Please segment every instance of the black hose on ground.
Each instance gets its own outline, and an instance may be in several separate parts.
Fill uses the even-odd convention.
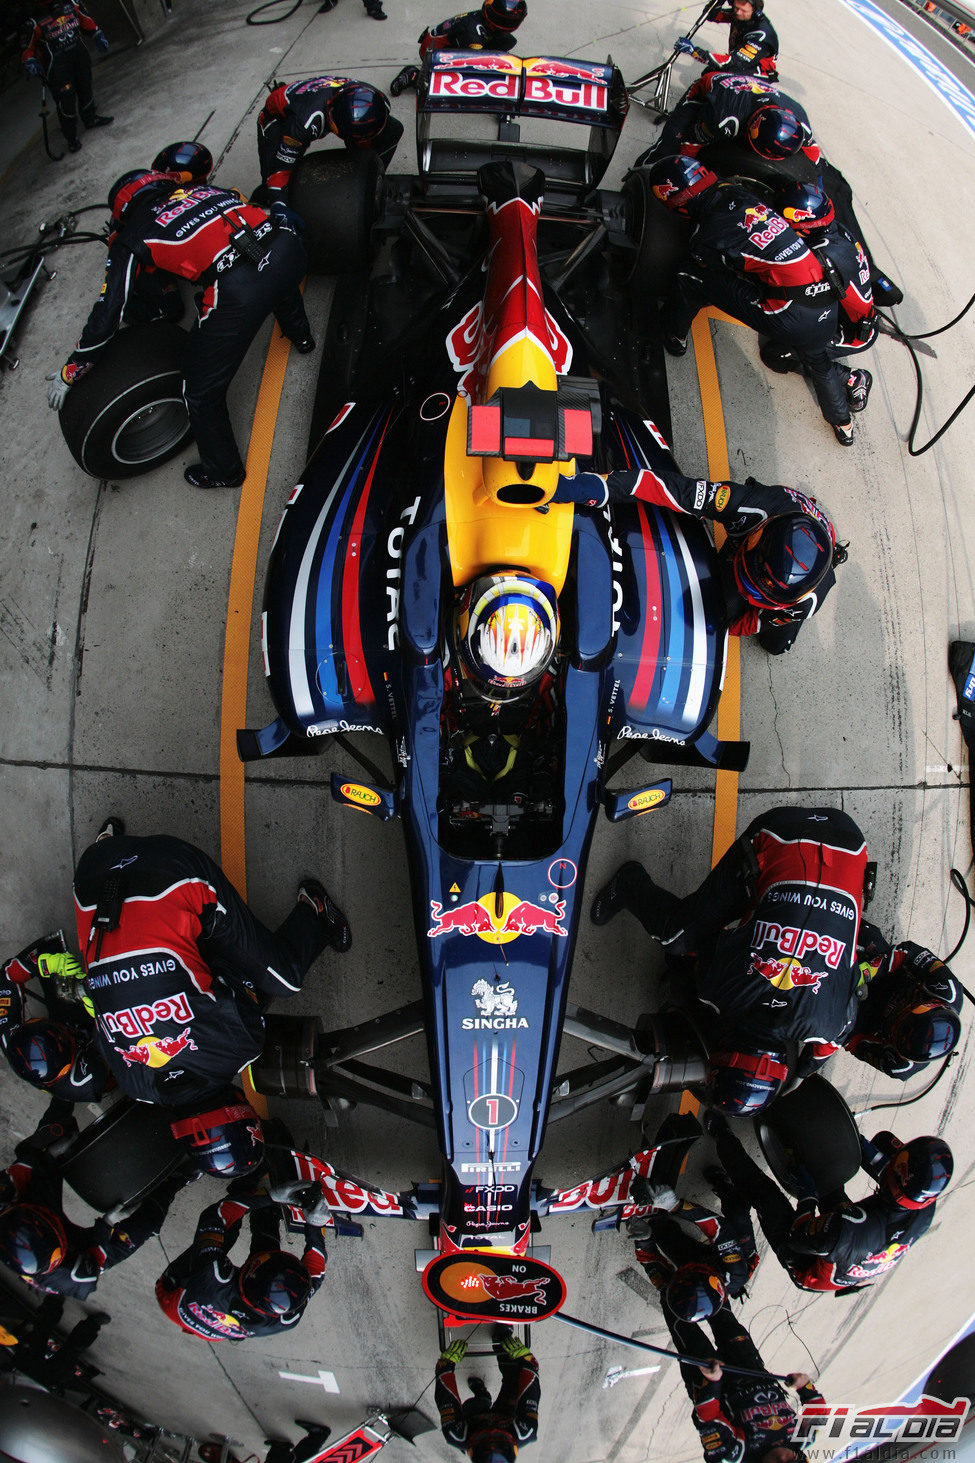
[[[915,447],[915,438],[923,402],[923,379],[917,354],[913,348],[912,341],[929,339],[944,333],[958,324],[975,303],[974,294],[955,318],[943,326],[928,332],[909,334],[901,330],[894,319],[878,310],[878,314],[887,326],[890,334],[907,346],[914,369],[917,389],[916,404],[907,439],[909,455],[913,457],[922,455],[938,442],[975,395],[975,384],[968,392],[940,428],[923,447]]]

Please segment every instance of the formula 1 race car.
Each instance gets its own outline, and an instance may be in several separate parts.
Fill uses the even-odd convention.
[[[356,1098],[436,1125],[444,1167],[436,1199],[439,1251],[525,1254],[533,1213],[550,1212],[531,1175],[549,1117],[638,1085],[679,1086],[702,1069],[693,1040],[663,1042],[657,1022],[638,1033],[566,1004],[586,860],[598,808],[617,822],[666,803],[670,781],[617,790],[610,781],[637,749],[649,760],[742,767],[747,748],[717,742],[708,730],[720,695],[727,632],[712,542],[698,521],[634,502],[595,512],[552,500],[561,475],[578,468],[672,467],[660,343],[631,327],[627,283],[633,256],[623,195],[598,190],[626,112],[625,85],[613,64],[436,51],[425,62],[418,107],[419,179],[387,178],[375,266],[333,306],[310,463],[287,504],[271,555],[263,620],[265,666],[278,717],[266,727],[237,734],[243,759],[321,752],[332,737],[370,732],[388,739],[394,777],[331,778],[336,802],[405,823],[423,1000],[368,1025],[322,1037],[292,1024],[254,1069],[260,1091]],[[411,1082],[358,1060],[365,1052],[423,1030],[429,1047],[429,1080]],[[564,1026],[612,1054],[608,1061],[561,1078],[554,1103],[558,1049]],[[588,125],[586,150],[521,141],[524,120]],[[548,641],[532,672],[506,677],[489,669],[524,657],[525,625]],[[465,124],[464,135],[443,142],[432,131],[445,116]],[[340,360],[347,362],[344,400],[325,400]],[[497,602],[515,607],[504,625],[477,613]],[[492,126],[489,139],[472,136],[474,122]],[[654,394],[658,427],[640,400]]]

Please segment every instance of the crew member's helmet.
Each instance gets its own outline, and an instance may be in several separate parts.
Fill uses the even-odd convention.
[[[680,1266],[667,1283],[663,1298],[673,1314],[679,1319],[689,1323],[695,1323],[707,1320],[715,1314],[726,1300],[727,1291],[720,1277],[710,1265],[702,1262],[691,1262]]]
[[[23,1277],[40,1277],[50,1274],[63,1262],[67,1251],[67,1240],[63,1222],[57,1214],[45,1206],[28,1203],[15,1203],[0,1213],[0,1262]]]
[[[650,166],[647,183],[655,197],[670,209],[686,216],[690,211],[688,203],[717,183],[717,176],[696,158],[681,154],[659,159]]]
[[[830,529],[817,519],[799,511],[772,517],[759,529],[745,538],[732,554],[735,581],[739,591],[749,604],[759,608],[794,606],[818,585],[832,565],[835,545]]]
[[[227,1179],[243,1176],[257,1168],[264,1159],[264,1141],[259,1117],[247,1103],[237,1102],[178,1119],[170,1124],[173,1137],[178,1140],[201,1171]]]
[[[548,583],[517,572],[500,572],[477,578],[463,589],[455,619],[455,640],[462,671],[487,700],[500,703],[517,698],[540,679],[552,659],[558,644],[560,631],[558,605],[554,589]]]
[[[162,149],[153,160],[151,168],[155,171],[176,174],[180,183],[205,183],[213,170],[213,159],[208,147],[193,141],[174,142]]]
[[[69,1028],[63,1023],[44,1018],[33,1018],[14,1029],[7,1041],[6,1053],[12,1067],[18,1076],[38,1087],[50,1089],[56,1081],[70,1072],[77,1053],[75,1037]]]
[[[508,32],[515,32],[527,16],[527,7],[526,0],[483,0],[482,13],[485,23],[493,29]]]
[[[141,205],[172,193],[176,186],[173,177],[166,172],[144,169],[130,170],[117,179],[108,192],[108,205],[115,223],[121,223],[136,204]]]
[[[835,215],[832,200],[822,188],[813,183],[793,183],[778,196],[778,212],[797,232],[804,234],[827,228],[833,222]]]
[[[494,1439],[483,1444],[474,1443],[471,1454],[472,1463],[515,1463],[516,1451],[513,1445],[506,1445],[498,1439]]]
[[[758,155],[771,161],[781,161],[793,156],[803,144],[805,130],[795,113],[788,109],[773,105],[762,105],[755,110],[748,121],[747,136],[751,146]]]
[[[946,1187],[953,1173],[953,1156],[947,1144],[938,1136],[926,1136],[913,1139],[901,1146],[884,1169],[881,1181],[882,1187],[899,1207],[913,1210],[922,1209],[933,1203]]]
[[[961,1033],[961,1023],[958,1014],[944,1002],[927,999],[905,1007],[894,1017],[889,1029],[888,1038],[895,1051],[906,1061],[922,1063],[946,1057],[955,1049]]]
[[[786,1054],[782,1050],[753,1044],[741,1044],[734,1050],[718,1050],[710,1054],[705,1082],[705,1104],[722,1113],[735,1116],[750,1116],[767,1108],[780,1093],[790,1075]]]
[[[359,82],[349,82],[338,90],[328,105],[328,116],[333,132],[344,141],[356,143],[368,142],[381,132],[390,116],[390,107],[386,96],[378,89],[368,84]]]
[[[245,1303],[258,1314],[269,1318],[293,1316],[303,1308],[311,1293],[311,1280],[308,1272],[296,1257],[283,1250],[257,1252],[252,1254],[241,1268],[238,1279],[240,1294]]]

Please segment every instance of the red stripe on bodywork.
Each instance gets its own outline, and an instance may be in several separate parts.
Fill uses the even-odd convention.
[[[388,426],[388,418],[375,449],[364,488],[359,500],[348,539],[344,565],[341,600],[343,644],[353,697],[357,704],[373,705],[376,700],[368,674],[363,650],[358,591],[362,532],[367,507],[376,468]]]
[[[635,712],[646,707],[657,669],[661,629],[661,586],[658,559],[647,511],[641,504],[637,503],[637,513],[641,531],[645,572],[644,631],[638,670],[629,698],[629,705]]]

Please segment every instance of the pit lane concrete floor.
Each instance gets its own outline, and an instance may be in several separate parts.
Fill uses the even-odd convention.
[[[131,483],[96,483],[72,464],[46,403],[44,377],[66,359],[98,287],[103,254],[98,246],[63,250],[21,333],[21,368],[0,380],[5,518],[0,599],[2,873],[0,927],[9,952],[53,925],[72,927],[71,868],[108,810],[124,815],[132,832],[175,831],[221,855],[221,811],[233,790],[232,763],[220,764],[221,704],[243,672],[223,660],[239,493],[195,491],[183,483],[180,460]],[[741,722],[753,752],[739,789],[737,827],[776,802],[838,804],[860,821],[881,871],[872,916],[887,932],[948,951],[961,930],[962,902],[947,883],[950,866],[971,871],[966,765],[944,661],[950,637],[973,638],[971,414],[931,451],[911,460],[903,442],[915,397],[905,347],[883,337],[868,362],[876,383],[851,451],[836,446],[802,380],[767,375],[749,331],[713,322],[686,358],[669,363],[676,457],[689,473],[709,471],[697,363],[713,342],[731,473],[792,483],[822,499],[851,551],[835,592],[789,656],[772,661],[749,642],[741,648]],[[362,1241],[335,1240],[324,1288],[297,1331],[280,1340],[211,1346],[177,1332],[154,1305],[153,1280],[186,1243],[217,1186],[199,1183],[179,1197],[159,1239],[102,1281],[93,1303],[112,1314],[92,1353],[118,1400],[146,1418],[198,1437],[226,1434],[260,1457],[265,1435],[295,1435],[294,1416],[319,1417],[340,1432],[373,1404],[408,1405],[428,1386],[437,1354],[436,1322],[413,1270],[413,1247],[428,1243],[422,1226],[368,1221]],[[424,26],[445,13],[433,0],[388,0],[390,20],[379,26],[352,0],[325,17],[308,3],[282,25],[246,27],[244,0],[179,0],[166,34],[97,67],[97,96],[116,124],[86,136],[79,156],[50,164],[36,138],[2,177],[3,248],[31,238],[39,222],[103,197],[113,177],[203,124],[220,180],[249,190],[258,180],[253,121],[271,74],[287,80],[329,69],[388,85]],[[916,71],[840,0],[771,6],[782,44],[782,87],[805,105],[824,150],[850,177],[871,246],[908,295],[896,315],[906,330],[934,329],[952,317],[968,296],[975,201],[975,140]],[[891,1402],[947,1345],[975,1308],[968,1250],[974,1210],[969,1042],[937,1090],[902,1113],[864,1111],[864,1131],[944,1132],[957,1152],[956,1176],[930,1236],[885,1283],[843,1301],[801,1294],[766,1257],[743,1313],[771,1368],[808,1368],[836,1402]],[[401,830],[337,810],[327,796],[328,758],[248,770],[242,827],[224,826],[222,856],[266,921],[283,917],[300,876],[317,868],[350,914],[356,943],[348,958],[325,957],[289,1010],[319,1012],[326,1027],[375,1015],[418,995]],[[642,1368],[653,1360],[549,1321],[533,1330],[543,1383],[539,1458],[577,1462],[697,1459],[699,1448],[675,1364],[603,1387],[609,1367]],[[521,51],[614,58],[631,79],[659,60],[696,17],[697,7],[532,0]],[[542,1236],[569,1285],[568,1309],[606,1327],[665,1343],[664,1326],[628,1244],[615,1234],[593,1237],[586,1217],[546,1223]],[[643,821],[596,830],[586,900],[622,858],[636,856],[677,891],[693,888],[710,864],[715,803],[713,777],[677,772],[671,805]],[[319,358],[289,359],[263,507],[253,605],[235,602],[230,615],[250,619],[246,719],[258,725],[272,714],[260,671],[256,614],[270,538],[302,463]],[[303,1103],[289,1112],[295,1134],[345,1168],[392,1187],[437,1174],[436,1150],[423,1131],[360,1108],[327,1133],[317,1108]],[[601,931],[583,921],[570,998],[627,1022],[663,1001],[657,960],[628,916]],[[603,1107],[550,1130],[537,1173],[550,1185],[601,1172],[641,1142],[626,1112]],[[919,439],[925,441],[973,380],[975,349],[971,320],[934,342]],[[859,1112],[906,1094],[842,1054],[830,1074]],[[43,1104],[2,1069],[2,1154],[32,1128]],[[264,329],[230,392],[237,431],[246,444],[270,332]],[[655,135],[646,112],[632,108],[608,185]],[[323,336],[332,283],[311,278],[306,295],[318,338]],[[395,166],[412,171],[411,96],[393,104],[408,129]],[[705,1200],[703,1141],[693,1155],[686,1191]],[[435,1432],[418,1440],[417,1457],[447,1458],[449,1450]],[[969,987],[975,979],[971,941],[954,964]],[[565,1066],[585,1059],[575,1042],[566,1041]],[[420,1047],[403,1055],[422,1074]],[[683,62],[674,91],[696,71]]]

